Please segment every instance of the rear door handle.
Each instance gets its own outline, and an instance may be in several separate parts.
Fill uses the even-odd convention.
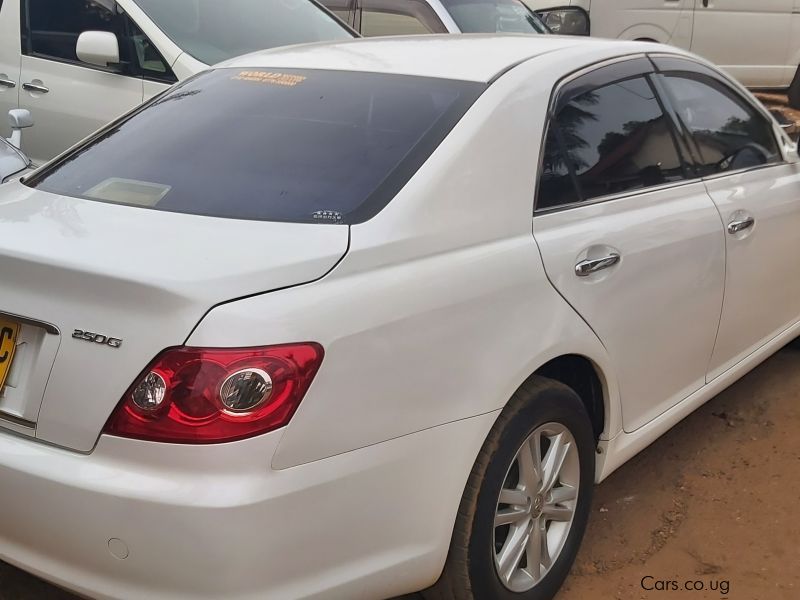
[[[16,82],[7,79],[1,78],[0,79],[0,86],[12,89],[16,87]]]
[[[619,263],[621,259],[621,255],[614,253],[599,259],[585,260],[578,263],[575,268],[575,272],[578,277],[586,277],[592,274],[611,267]]]
[[[45,94],[50,92],[49,88],[45,87],[45,86],[32,83],[23,83],[22,88],[27,91]]]
[[[752,217],[748,217],[743,219],[730,222],[727,228],[729,234],[734,235],[741,232],[753,227],[755,223],[755,219]]]

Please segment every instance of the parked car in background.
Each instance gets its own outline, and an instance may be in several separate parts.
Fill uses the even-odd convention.
[[[0,193],[0,558],[93,598],[148,598],[376,600],[421,590],[427,600],[544,600],[554,597],[575,557],[588,520],[593,485],[800,333],[800,156],[773,118],[741,85],[689,53],[658,44],[550,36],[413,36],[300,46],[239,57],[178,85]]]
[[[656,41],[687,49],[719,65],[748,87],[755,88],[788,90],[791,106],[800,107],[800,0],[671,0],[525,0],[533,10],[550,10],[544,17],[546,23],[557,33],[587,33],[582,26],[571,26],[556,7],[564,5],[583,8],[590,12],[591,34],[598,37]]]
[[[33,126],[33,122],[29,112],[21,109],[9,110],[8,121],[13,135],[8,139],[0,138],[0,183],[4,183],[14,177],[22,175],[32,167],[32,163],[21,149],[22,130]]]
[[[37,163],[49,159],[145,100],[214,63],[256,50],[305,42],[348,39],[356,35],[313,0],[113,0],[0,0],[0,115],[16,107],[30,110],[38,125],[25,139],[25,150]]]
[[[366,37],[417,34],[446,33],[520,33],[541,34],[548,33],[548,29],[539,17],[520,0],[321,0],[321,2],[349,25]]]

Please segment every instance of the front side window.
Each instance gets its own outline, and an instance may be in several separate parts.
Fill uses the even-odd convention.
[[[463,33],[546,33],[547,29],[539,18],[520,0],[442,0],[449,13]]]
[[[702,75],[669,75],[664,76],[664,82],[681,119],[693,134],[699,154],[700,175],[709,175],[780,162],[782,158],[770,123],[761,113],[723,84]]]
[[[537,208],[549,208],[567,203],[576,198],[584,200],[648,188],[684,179],[683,164],[675,145],[672,128],[662,110],[651,85],[644,76],[618,82],[585,92],[570,100],[561,108],[550,126],[550,132],[544,152]],[[576,189],[571,191],[567,182],[570,178]]]
[[[387,74],[289,69],[219,69],[205,73],[173,89],[43,169],[26,183],[32,187],[56,194],[165,211],[227,218],[309,223],[354,223],[366,220],[384,208],[415,173],[487,86],[480,83]]]
[[[211,65],[251,52],[282,46],[311,42],[352,39],[353,35],[342,23],[308,0],[134,0],[175,44],[201,62]]]
[[[367,37],[443,33],[447,33],[446,29],[434,11],[424,0],[361,0],[361,34]]]
[[[122,74],[133,76],[142,76],[172,83],[177,80],[157,50],[146,36],[114,0],[25,0],[23,14],[23,54],[83,65],[76,54],[77,42],[81,33],[89,31],[100,31],[114,33],[119,45],[121,64],[115,68]]]

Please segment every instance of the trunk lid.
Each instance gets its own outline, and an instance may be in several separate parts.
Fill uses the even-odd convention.
[[[223,219],[147,210],[61,196],[34,190],[15,182],[5,187],[0,197],[0,319],[18,324],[17,348],[5,387],[0,394],[0,426],[78,451],[91,451],[108,417],[136,376],[164,348],[181,345],[209,309],[222,302],[316,280],[331,270],[348,250],[348,226],[280,223]],[[292,340],[265,340],[265,344]]]

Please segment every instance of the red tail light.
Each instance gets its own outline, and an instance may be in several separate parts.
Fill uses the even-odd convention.
[[[104,433],[120,436],[161,442],[199,444],[228,442],[261,434],[285,426],[294,414],[318,370],[323,358],[323,348],[315,342],[290,345],[240,349],[209,349],[182,347],[165,350],[144,371],[127,392],[105,426]]]

